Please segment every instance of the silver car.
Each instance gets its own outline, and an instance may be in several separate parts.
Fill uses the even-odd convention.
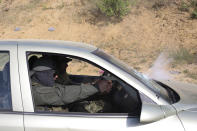
[[[2,40],[0,43],[0,130],[3,131],[165,131],[175,130],[178,131],[193,131],[197,130],[197,86],[189,84],[184,84],[179,82],[155,80],[147,78],[143,75],[129,67],[125,64],[95,47],[87,44],[61,41],[22,40]],[[34,96],[32,92],[31,69],[31,64],[29,60],[32,56],[36,56],[38,59],[47,54],[64,56],[72,60],[71,64],[68,65],[69,78],[78,83],[93,83],[99,79],[105,79],[112,82],[112,89],[109,93],[101,94],[95,94],[87,98],[67,104],[59,106],[41,105],[39,106],[35,105]]]

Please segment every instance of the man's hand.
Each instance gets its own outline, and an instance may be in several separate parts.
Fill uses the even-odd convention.
[[[96,83],[96,84],[98,87],[100,92],[103,93],[109,93],[111,91],[112,87],[112,81],[108,80],[98,80]]]

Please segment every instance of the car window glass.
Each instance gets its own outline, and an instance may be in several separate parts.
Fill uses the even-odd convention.
[[[7,52],[0,52],[0,110],[10,110],[12,109],[11,98],[10,79],[10,68],[9,57],[9,53]]]
[[[134,116],[140,116],[141,108],[141,100],[138,91],[133,88],[124,82],[114,75],[105,70],[100,68],[101,65],[97,66],[88,61],[81,58],[58,54],[46,53],[28,53],[29,71],[32,89],[32,91],[35,109],[36,112],[44,111],[51,112],[64,112],[66,113],[73,112],[92,113],[90,114],[98,113],[128,113]]]

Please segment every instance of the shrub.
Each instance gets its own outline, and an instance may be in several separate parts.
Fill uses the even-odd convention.
[[[196,19],[197,19],[197,7],[196,10],[195,8],[191,14],[191,18]]]
[[[98,7],[102,13],[106,15],[107,16],[114,16],[120,18],[121,18],[128,13],[129,9],[129,4],[128,0],[101,0],[99,4],[98,2]]]
[[[189,0],[186,2],[182,1],[182,2],[179,8],[181,11],[190,11],[191,17],[193,19],[197,19],[197,0]]]
[[[192,9],[193,7],[191,14],[191,18],[196,19],[197,19],[197,0],[191,0],[190,4],[191,2],[191,5]]]
[[[184,11],[189,11],[189,9],[190,5],[184,2],[181,2],[181,4],[179,8],[179,10]]]
[[[190,0],[190,3],[192,7],[196,8],[197,6],[197,0]]]
[[[173,0],[153,0],[154,4],[153,2],[152,8],[158,10],[164,7],[166,7],[170,6],[174,3]]]
[[[193,63],[195,58],[194,55],[189,52],[186,48],[180,47],[180,48],[174,51],[171,51],[169,56],[172,58],[173,58],[174,62],[178,64],[185,62],[188,64],[189,64]]]
[[[187,77],[191,78],[196,80],[197,78],[197,74],[194,72],[190,72],[190,71],[186,69],[186,70],[183,71],[183,72],[186,76]]]
[[[186,76],[191,78],[195,80],[197,79],[197,74],[195,73],[193,73],[189,72],[189,74],[188,72]]]
[[[163,0],[158,0],[153,4],[152,8],[157,9],[157,10],[160,9],[160,8],[165,6],[165,1]]]

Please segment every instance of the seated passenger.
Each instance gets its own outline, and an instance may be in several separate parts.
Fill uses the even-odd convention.
[[[72,61],[72,59],[67,58],[63,56],[54,56],[52,57],[54,64],[55,62],[55,72],[57,75],[58,76],[56,80],[54,81],[57,83],[65,85],[75,84],[77,83],[75,83],[70,79],[68,74],[67,74],[66,70],[68,66],[68,62]]]
[[[54,62],[50,57],[41,57],[34,63],[33,68],[34,73],[31,78],[32,80],[32,87],[35,105],[44,105],[59,106],[71,103],[79,100],[84,99],[99,92],[102,93],[108,92],[111,90],[112,86],[110,82],[111,81],[103,80],[99,80],[92,85],[90,84],[81,84],[79,85],[75,84],[71,85],[67,85],[59,84],[55,82],[59,75],[55,74],[55,69],[57,65]]]

